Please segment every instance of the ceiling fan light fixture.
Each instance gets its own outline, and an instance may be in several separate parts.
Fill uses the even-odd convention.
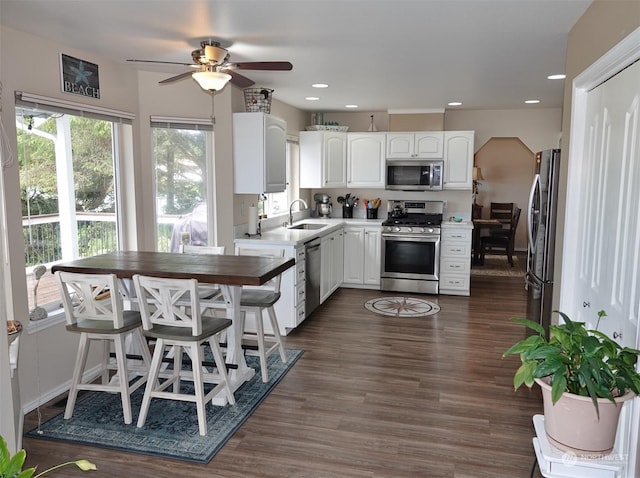
[[[199,71],[192,74],[193,79],[198,83],[201,88],[207,91],[220,91],[231,79],[231,75],[225,73],[214,71]]]

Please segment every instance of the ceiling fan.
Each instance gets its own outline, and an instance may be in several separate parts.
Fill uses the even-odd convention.
[[[233,84],[242,88],[246,88],[254,85],[254,81],[239,73],[235,70],[258,70],[281,71],[290,71],[293,67],[291,63],[287,61],[247,62],[234,63],[229,61],[230,55],[227,49],[223,48],[218,41],[210,40],[205,40],[200,43],[201,48],[191,51],[193,63],[130,59],[126,61],[133,62],[168,64],[173,64],[193,67],[197,71],[188,71],[158,82],[164,84],[175,82],[192,76],[204,90],[212,92],[221,90],[229,81]]]

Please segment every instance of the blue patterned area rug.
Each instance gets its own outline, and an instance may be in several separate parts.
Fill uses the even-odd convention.
[[[26,433],[28,437],[58,440],[201,463],[208,463],[247,419],[302,355],[304,350],[286,349],[287,362],[283,364],[278,353],[268,357],[269,380],[266,384],[262,382],[258,357],[246,356],[247,364],[256,370],[254,377],[235,392],[236,405],[223,407],[207,404],[207,421],[208,433],[204,437],[199,435],[196,407],[194,403],[157,399],[152,400],[145,426],[137,429],[136,424],[143,395],[143,386],[131,395],[133,422],[129,425],[124,424],[120,395],[102,392],[90,392],[78,399],[71,419],[63,420],[63,412],[40,425],[41,434],[36,428]]]

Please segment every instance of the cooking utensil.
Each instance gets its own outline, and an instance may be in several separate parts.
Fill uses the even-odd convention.
[[[399,205],[396,205],[392,210],[390,214],[390,217],[395,219],[400,218],[402,218],[406,216],[406,212],[404,208]]]

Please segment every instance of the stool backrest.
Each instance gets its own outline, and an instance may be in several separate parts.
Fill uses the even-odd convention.
[[[201,334],[202,328],[198,290],[198,281],[194,279],[184,279],[162,278],[139,275],[134,275],[133,280],[139,304],[144,330],[151,330],[155,325],[159,325],[191,329],[191,335],[196,336]]]
[[[117,277],[113,274],[89,274],[58,271],[55,275],[60,288],[67,325],[73,325],[83,319],[110,321],[116,329],[124,326],[123,309],[123,300],[118,285]]]
[[[244,246],[237,246],[235,250],[236,255],[255,256],[259,256],[275,258],[280,258],[284,257],[284,249],[280,248],[253,248]],[[262,286],[242,286],[246,288],[256,288],[269,289],[280,293],[281,273]]]
[[[225,252],[225,246],[203,246],[189,245],[185,245],[181,247],[183,253],[198,254],[202,254],[223,255]]]

